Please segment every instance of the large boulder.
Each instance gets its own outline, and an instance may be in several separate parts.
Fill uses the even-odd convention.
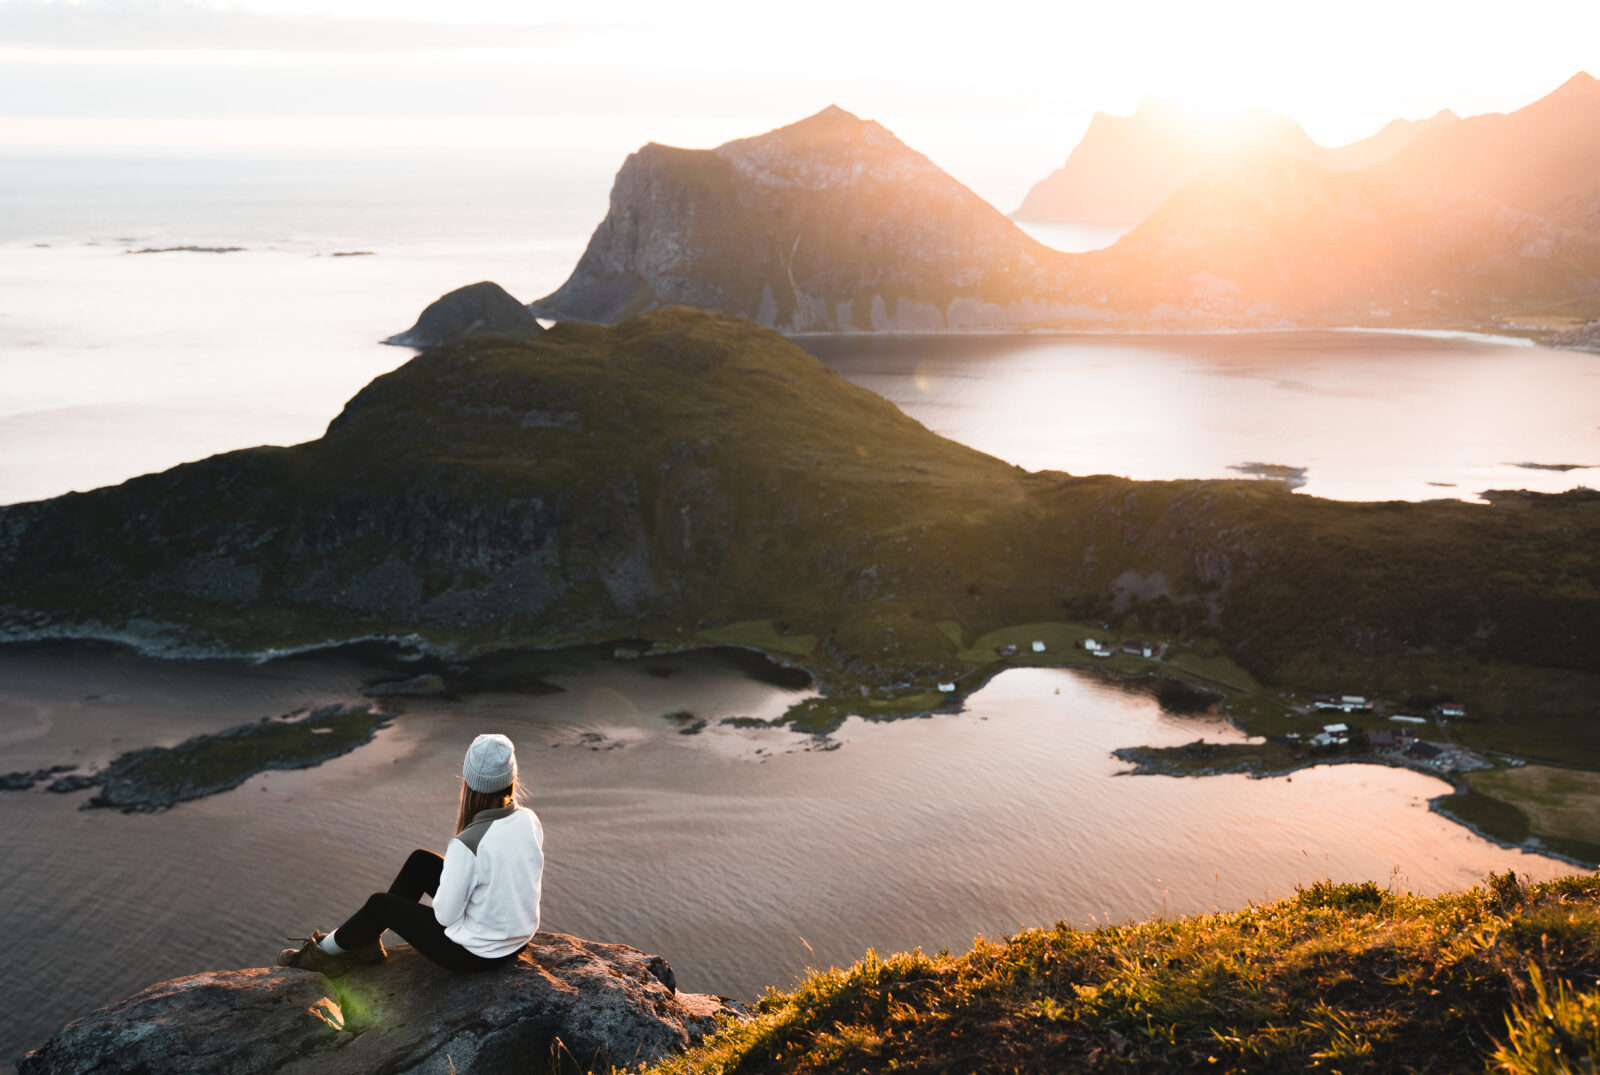
[[[321,1075],[422,1072],[481,1073],[610,1070],[609,1065],[635,1066],[685,1049],[711,1031],[719,1014],[743,1015],[738,1002],[710,995],[677,993],[667,961],[627,946],[598,943],[542,931],[516,960],[501,969],[464,975],[439,968],[407,946],[394,947],[382,964],[358,965],[337,980],[301,969],[263,968],[206,973],[163,982],[69,1024],[19,1063],[19,1075],[66,1075],[70,1073],[317,1073]]]

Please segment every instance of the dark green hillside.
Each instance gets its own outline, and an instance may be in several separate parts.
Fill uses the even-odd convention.
[[[458,654],[629,637],[680,645],[746,643],[811,667],[830,691],[908,686],[915,694],[952,675],[974,685],[993,661],[991,631],[1067,620],[1184,643],[1199,663],[1224,653],[1267,686],[1464,699],[1479,719],[1461,733],[1482,743],[1568,761],[1600,758],[1593,699],[1600,695],[1600,501],[1577,494],[1515,499],[1498,504],[1349,504],[1305,498],[1263,481],[1142,483],[1024,471],[933,435],[874,394],[848,383],[777,334],[744,320],[667,307],[614,327],[562,324],[534,340],[474,339],[431,350],[363,389],[317,442],[234,452],[92,492],[0,509],[0,638],[107,636],[165,652],[264,652],[378,635],[409,637]]]
[[[757,1003],[753,1021],[727,1025],[717,1038],[652,1070],[660,1075],[754,1075],[758,1073],[869,1072],[1433,1072],[1580,1073],[1600,1064],[1600,879],[1582,877],[1527,887],[1508,872],[1464,893],[1425,898],[1392,895],[1374,884],[1317,884],[1280,903],[1194,918],[1079,930],[1062,925],[994,942],[979,940],[967,955],[904,953],[817,973],[788,993],[772,993]]]

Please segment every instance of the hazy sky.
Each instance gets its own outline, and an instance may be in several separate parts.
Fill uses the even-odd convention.
[[[1003,170],[1047,170],[1063,160],[1096,109],[1126,114],[1146,95],[1171,97],[1208,109],[1263,105],[1295,118],[1325,145],[1361,138],[1396,116],[1421,117],[1448,106],[1464,114],[1514,109],[1542,95],[1582,68],[1600,75],[1600,0],[1421,3],[1369,0],[1324,4],[1214,0],[1208,2],[901,4],[824,0],[788,5],[692,0],[675,4],[627,0],[566,6],[508,0],[78,0],[0,0],[0,145],[504,145],[526,139],[619,156],[646,139],[702,146],[781,125],[834,103],[881,122],[976,186]]]

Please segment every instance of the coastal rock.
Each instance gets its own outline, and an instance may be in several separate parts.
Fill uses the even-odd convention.
[[[376,683],[363,689],[363,695],[376,698],[395,696],[424,697],[434,697],[447,693],[449,688],[443,677],[436,673],[425,673],[406,679]]]
[[[147,747],[123,753],[98,773],[62,776],[47,787],[53,793],[71,793],[99,785],[103,791],[87,803],[85,808],[110,808],[130,812],[151,812],[232,789],[259,772],[312,767],[364,745],[389,723],[389,716],[363,708],[347,708],[334,703],[296,720],[264,720],[190,738],[172,747]]]
[[[438,346],[467,336],[488,334],[517,338],[536,338],[544,330],[523,305],[496,283],[484,281],[451,291],[426,307],[414,325],[405,332],[386,338],[383,343],[421,348]]]
[[[1548,341],[1553,346],[1581,350],[1600,352],[1600,320],[1594,320],[1584,325],[1558,333]]]
[[[63,772],[68,772],[77,766],[69,764],[60,764],[31,771],[19,771],[0,775],[0,791],[14,791],[27,790],[37,783]]]
[[[652,1062],[689,1047],[711,1031],[718,1015],[743,1016],[743,1007],[727,998],[675,992],[667,961],[627,946],[597,943],[558,933],[540,932],[517,959],[505,967],[469,975],[442,970],[407,946],[393,947],[383,964],[358,965],[336,980],[303,969],[263,968],[205,973],[160,983],[71,1023],[21,1060],[18,1075],[185,1073],[364,1075],[368,1073],[455,1072],[459,1075],[594,1070]]]

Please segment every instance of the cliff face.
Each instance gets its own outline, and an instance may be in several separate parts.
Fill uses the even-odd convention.
[[[719,1014],[741,1016],[744,1009],[723,997],[676,993],[667,961],[626,946],[601,944],[561,934],[539,933],[521,956],[503,968],[471,975],[444,971],[402,944],[382,964],[359,964],[336,980],[308,971],[280,968],[212,972],[160,983],[71,1023],[20,1061],[19,1075],[190,1073],[194,1075],[315,1072],[324,1075],[365,1075],[372,1072],[534,1073],[635,1067],[687,1049],[711,1031]]]
[[[1171,102],[1149,99],[1129,118],[1096,113],[1080,143],[1074,148],[1064,166],[1033,186],[1013,217],[1031,221],[1089,221],[1127,223],[1142,221],[1187,183],[1207,171],[1237,160],[1261,156],[1284,156],[1312,162],[1322,169],[1341,171],[1368,168],[1393,156],[1424,132],[1459,120],[1448,110],[1422,121],[1395,120],[1371,137],[1343,147],[1325,148],[1315,143],[1297,123],[1261,109],[1217,119],[1196,115]]]
[[[658,305],[679,303],[748,317],[783,331],[919,329],[1038,320],[1041,313],[1006,308],[1020,299],[1035,299],[1070,274],[1071,260],[1033,241],[996,210],[882,127],[832,107],[797,124],[710,150],[686,150],[651,144],[631,155],[616,176],[609,210],[568,282],[530,308],[541,317],[611,322]]]

